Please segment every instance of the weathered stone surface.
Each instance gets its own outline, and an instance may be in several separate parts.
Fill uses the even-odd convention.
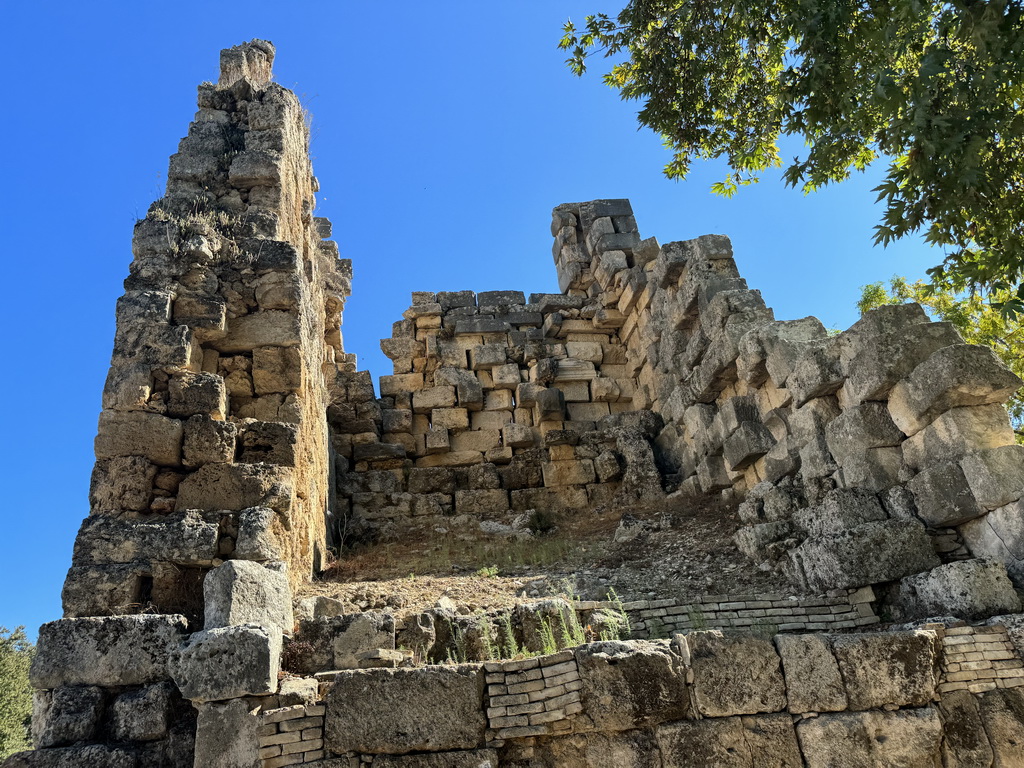
[[[1006,409],[1000,404],[982,406],[954,408],[940,415],[931,423],[915,435],[904,442],[902,446],[904,459],[910,468],[919,469],[959,459],[970,452],[1014,444],[1014,436]]]
[[[344,616],[332,622],[334,628],[332,646],[334,669],[354,669],[360,667],[360,658],[363,654],[379,649],[395,649],[395,621],[392,613],[380,611],[368,611]]]
[[[794,563],[809,587],[813,589],[851,588],[892,580],[936,567],[940,562],[922,525],[912,522],[890,520],[863,524],[850,529],[823,536],[809,538],[790,553]]]
[[[723,717],[731,715],[782,711],[786,706],[786,693],[782,675],[780,658],[770,640],[755,636],[725,636],[719,630],[691,632],[684,636],[689,652],[693,676],[692,692],[697,710],[705,717]]]
[[[258,561],[282,560],[281,542],[276,530],[279,525],[277,514],[274,510],[263,507],[254,507],[240,511],[234,554],[234,558]]]
[[[94,740],[100,723],[106,698],[103,689],[93,686],[61,686],[50,693],[48,705],[41,723],[33,723],[37,731],[37,745],[44,748],[56,747]]]
[[[96,459],[102,459],[126,456],[142,456],[159,465],[176,466],[180,463],[183,428],[182,422],[152,413],[105,411],[100,415],[98,432],[95,442]]]
[[[907,486],[913,494],[918,516],[929,525],[936,527],[943,527],[961,524],[985,514],[979,505],[972,491],[960,463],[951,462],[926,469],[911,479]]]
[[[953,408],[1002,403],[1021,386],[1021,380],[1006,368],[988,347],[958,344],[939,349],[894,387],[890,395],[888,407],[896,425],[907,435],[914,435],[940,414]]]
[[[230,560],[208,572],[204,580],[205,629],[238,625],[253,624],[265,627],[276,627],[286,633],[291,633],[294,624],[291,593],[286,570],[282,567],[277,568],[267,567],[248,560]]]
[[[218,421],[204,415],[196,415],[186,420],[183,431],[183,449],[182,462],[186,468],[196,468],[207,463],[224,463],[232,461],[235,456],[235,446],[237,431],[237,423],[230,421]]]
[[[196,732],[196,747],[197,763],[210,768],[260,768],[263,764],[259,754],[259,739],[258,735],[259,721],[255,706],[241,699],[220,703],[204,703],[199,705]]]
[[[262,464],[206,464],[185,478],[179,488],[175,509],[180,511],[189,509],[212,510],[241,510],[253,507],[268,507],[279,512],[286,512],[290,509],[292,496],[292,472],[291,468]]]
[[[817,634],[793,635],[779,634],[773,639],[782,662],[787,691],[788,711],[794,714],[815,711],[841,711],[847,708],[848,702],[841,673],[826,636]]]
[[[133,750],[97,745],[51,749],[17,753],[6,760],[3,768],[82,768],[86,766],[90,768],[141,768],[137,755]]]
[[[649,768],[659,748],[651,731],[643,730],[632,730],[611,734],[597,733],[579,734],[548,740],[540,750],[545,768],[621,768]]]
[[[203,415],[221,421],[227,416],[227,393],[224,380],[221,376],[210,373],[200,373],[182,372],[170,377],[167,407],[168,415],[175,418],[186,419],[194,415]]]
[[[602,642],[582,646],[575,652],[582,684],[580,693],[585,713],[599,730],[624,731],[636,727],[689,717],[691,713],[685,682],[685,673],[678,658],[671,653],[665,645],[645,642],[622,643]]]
[[[843,635],[832,637],[832,647],[845,683],[849,705],[852,710],[878,709],[887,706],[925,706],[932,700],[937,682],[939,643],[934,631],[908,631]]]
[[[482,747],[486,722],[484,716],[484,676],[481,668],[472,664],[452,667],[428,667],[416,669],[381,669],[345,672],[336,678],[325,700],[326,708],[325,742],[329,750],[340,753],[361,752],[398,754],[415,751],[431,752]]]
[[[994,766],[1017,767],[1024,763],[1024,692],[1019,688],[987,691],[980,700],[980,710],[986,733],[995,758]]]
[[[942,726],[936,710],[929,708],[889,712],[863,712],[830,714],[801,721],[797,726],[797,735],[808,768],[933,768],[940,764]]]
[[[301,333],[298,317],[295,313],[277,310],[269,310],[256,312],[229,320],[227,334],[221,338],[209,341],[208,346],[222,353],[248,352],[260,347],[273,346],[289,347],[299,344]]]
[[[148,512],[153,496],[153,481],[159,468],[142,456],[125,456],[101,460],[96,463],[92,475],[90,487],[90,505],[93,512],[98,513],[118,514],[124,511]]]
[[[943,695],[938,705],[943,722],[942,765],[951,768],[972,768],[976,766],[991,766],[994,756],[980,716],[978,698],[968,690],[950,691]]]
[[[253,350],[252,376],[255,393],[259,395],[275,393],[288,393],[301,391],[304,383],[304,368],[300,350],[296,347],[260,347]]]
[[[1005,566],[1010,577],[1018,587],[1024,585],[1024,503],[1016,501],[960,526],[959,530],[967,546],[974,555],[992,558],[1002,562]]]
[[[280,628],[246,625],[211,629],[193,634],[183,646],[172,654],[168,665],[173,679],[183,696],[196,702],[206,702],[273,693],[277,690],[282,641]]]
[[[824,536],[841,532],[865,523],[885,520],[887,516],[876,494],[862,489],[837,489],[828,492],[821,504],[796,511],[793,516],[794,522],[811,536]]]
[[[967,455],[960,460],[960,465],[975,498],[981,507],[988,510],[999,508],[1019,499],[1024,493],[1024,445],[1013,444],[975,452]]]
[[[158,682],[169,678],[166,659],[182,638],[186,628],[185,618],[178,615],[145,615],[96,618],[62,619],[42,625],[30,674],[34,688],[51,689],[66,685],[138,685]]]
[[[134,561],[167,561],[182,564],[208,564],[217,557],[218,525],[205,520],[200,512],[192,510],[175,515],[144,520],[124,520],[96,515],[84,519],[75,542],[73,561],[76,566],[115,563],[130,563]]]
[[[979,619],[1002,613],[1015,613],[1021,611],[1021,602],[1010,581],[1003,564],[992,560],[974,559],[943,564],[930,571],[906,577],[895,584],[887,600],[896,621],[907,621],[934,616],[955,616],[967,619]]]
[[[373,764],[375,768],[499,768],[497,751],[487,749],[401,756],[383,755],[375,756]]]
[[[904,436],[893,422],[884,403],[868,402],[845,410],[837,417],[829,422],[825,430],[827,444],[832,454],[842,463],[849,457],[854,457],[867,449],[894,446],[899,445]]]
[[[111,727],[115,739],[119,741],[151,741],[166,738],[168,731],[171,705],[175,693],[171,683],[160,683],[120,694],[114,701],[111,710]]]
[[[655,730],[664,768],[690,768],[694,766],[712,766],[724,768],[759,768],[766,765],[775,768],[799,768],[803,764],[792,723],[788,715],[768,715],[755,717],[734,717],[684,721],[661,725]]]

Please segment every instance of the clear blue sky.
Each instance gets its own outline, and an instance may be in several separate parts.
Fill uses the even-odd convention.
[[[312,114],[314,167],[321,182],[319,213],[332,219],[341,253],[354,261],[354,291],[343,320],[346,348],[377,376],[390,372],[377,344],[406,307],[412,290],[558,290],[550,255],[549,213],[557,203],[607,197],[630,197],[642,234],[666,242],[714,232],[731,235],[740,271],[783,320],[815,314],[829,327],[846,327],[855,320],[859,286],[900,273],[917,278],[940,257],[915,241],[882,250],[871,246],[871,228],[880,214],[872,205],[872,174],[808,198],[771,179],[726,201],[709,195],[708,186],[723,175],[720,167],[699,167],[685,184],[666,181],[659,171],[668,158],[657,136],[637,129],[634,104],[622,102],[593,75],[579,81],[569,74],[555,45],[564,19],[622,7],[603,0],[487,2],[334,2],[0,3],[5,35],[0,60],[5,77],[4,118],[0,124],[4,171],[0,194],[6,291],[0,309],[9,353],[0,385],[5,410],[2,447],[3,532],[0,536],[0,625],[35,627],[60,615],[60,591],[76,530],[86,513],[94,431],[112,342],[114,303],[128,270],[132,224],[162,192],[168,162],[194,113],[196,84],[217,78],[218,50],[258,36],[277,44],[276,80],[299,93]]]

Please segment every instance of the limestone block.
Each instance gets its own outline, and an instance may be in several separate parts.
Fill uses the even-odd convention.
[[[955,616],[969,620],[978,619],[1002,613],[1015,613],[1021,610],[1021,602],[1007,576],[1005,565],[994,560],[972,559],[944,564],[928,572],[906,577],[895,584],[887,603],[891,606],[895,620],[906,621],[934,616]]]
[[[473,665],[427,667],[415,669],[380,669],[346,672],[336,678],[326,697],[325,744],[331,752],[402,753],[415,751],[432,752],[460,749],[472,749],[482,746],[486,725],[484,714],[484,675],[481,667]]]
[[[462,467],[475,465],[483,462],[483,454],[478,451],[461,451],[457,452],[449,452],[426,456],[416,459],[415,467]]]
[[[685,669],[664,644],[637,641],[632,643],[614,642],[593,643],[579,647],[575,652],[582,687],[580,693],[585,715],[589,716],[598,731],[623,731],[667,721],[691,717],[690,703],[685,684]]]
[[[270,272],[263,275],[257,280],[255,288],[255,298],[261,310],[275,310],[298,311],[301,296],[298,277],[293,274],[278,272]]]
[[[511,411],[514,407],[513,391],[509,389],[497,389],[488,391],[485,395],[484,400],[484,409],[488,411],[505,410]]]
[[[994,765],[999,766],[1015,767],[1021,765],[1024,742],[1024,692],[1019,688],[993,690],[983,693],[980,703],[981,718],[995,758]]]
[[[218,421],[204,415],[194,415],[186,421],[183,428],[183,440],[182,463],[187,468],[197,468],[207,463],[225,463],[234,460],[237,425],[229,421]]]
[[[786,386],[795,365],[808,344],[823,340],[827,337],[827,332],[819,320],[813,317],[808,317],[797,320],[776,322],[759,327],[752,333],[743,338],[753,339],[755,334],[760,347],[764,350],[764,371],[778,388]],[[746,364],[751,373],[747,376],[750,384],[757,385],[761,377],[756,364],[751,361]]]
[[[332,632],[331,645],[334,669],[355,669],[360,667],[360,657],[370,651],[395,648],[395,621],[392,613],[384,611],[366,611],[339,617],[331,622]]]
[[[566,343],[566,350],[569,357],[577,360],[588,361],[592,363],[599,364],[602,362],[604,353],[602,345],[597,342],[588,342],[582,341],[576,342],[570,341]]]
[[[207,346],[223,353],[235,353],[251,351],[259,347],[272,346],[290,347],[299,345],[301,338],[301,331],[298,317],[295,313],[278,310],[268,310],[256,312],[229,320],[227,333],[224,337],[209,341]]]
[[[786,521],[775,521],[742,527],[734,534],[734,541],[738,549],[749,559],[759,562],[778,557],[771,545],[780,542],[793,535],[794,531],[793,523]]]
[[[423,373],[407,373],[381,376],[379,380],[380,384],[380,393],[382,397],[391,396],[405,393],[416,392],[423,388],[424,384]]]
[[[290,510],[292,494],[292,469],[285,467],[262,464],[205,464],[182,481],[179,489],[175,508],[179,511],[190,509],[213,510],[241,510],[253,507],[268,507],[284,514]]]
[[[840,635],[831,637],[832,647],[845,683],[850,710],[878,709],[888,706],[907,707],[925,706],[932,700],[937,682],[940,642],[933,631],[911,631]]]
[[[497,366],[504,366],[507,362],[507,354],[508,348],[506,344],[496,344],[475,345],[469,349],[468,354],[469,368],[474,371],[483,370],[489,370]]]
[[[1011,579],[1018,586],[1024,585],[1024,504],[1018,501],[995,510],[984,516],[960,526],[959,530],[969,550],[975,555],[994,559],[1004,564]]]
[[[454,386],[456,390],[456,395],[459,406],[473,410],[480,410],[483,406],[484,397],[482,386],[477,374],[463,368],[453,367],[440,367],[434,374],[434,383],[438,386]]]
[[[173,324],[189,326],[196,334],[196,339],[201,341],[222,335],[226,331],[227,317],[227,304],[222,298],[196,295],[180,295],[174,300],[173,309]]]
[[[162,683],[122,693],[115,699],[111,708],[111,727],[115,739],[119,741],[152,741],[165,738],[168,732],[174,689],[169,683]]]
[[[536,395],[536,402],[534,408],[534,422],[538,424],[544,421],[560,421],[564,419],[565,413],[565,401],[562,392],[555,388],[546,388],[539,391]]]
[[[786,691],[780,667],[780,658],[770,640],[751,635],[726,637],[718,630],[690,632],[684,636],[693,672],[692,691],[696,708],[704,717],[725,717],[731,715],[782,711],[786,706]]]
[[[1024,446],[1013,444],[971,453],[961,459],[960,465],[976,500],[981,507],[991,510],[1004,506],[1020,498],[1024,492]]]
[[[202,703],[197,706],[198,713],[195,738],[195,754],[205,768],[254,768],[266,764],[260,759],[259,750],[260,742],[259,733],[260,721],[256,706],[242,699],[220,703]]]
[[[701,490],[705,493],[717,490],[723,490],[731,487],[732,483],[726,470],[724,458],[720,456],[708,456],[697,465],[697,475]]]
[[[723,447],[724,456],[730,470],[735,471],[742,470],[770,451],[775,444],[775,439],[767,428],[759,422],[743,421],[738,427],[725,441]]]
[[[101,460],[95,464],[90,483],[90,508],[95,513],[117,513],[123,511],[148,511],[153,495],[153,482],[157,473],[157,467],[141,456],[127,456]]]
[[[22,752],[12,755],[4,764],[5,768],[81,768],[85,766],[92,768],[139,768],[138,754],[133,750],[97,745],[91,745]]]
[[[287,571],[283,568],[269,568],[249,560],[230,560],[208,572],[203,584],[205,619],[204,628],[208,630],[221,627],[249,624],[278,628],[286,633],[291,633],[294,622],[292,610],[291,590],[288,582]]]
[[[928,708],[889,712],[857,712],[830,714],[803,720],[797,726],[797,734],[808,768],[832,768],[839,765],[855,768],[933,768],[940,763],[940,748],[942,737],[942,724],[935,709]]]
[[[589,382],[585,381],[571,381],[567,382],[561,382],[555,386],[562,393],[564,400],[568,403],[589,403],[591,399]]]
[[[469,427],[469,413],[466,408],[435,408],[430,413],[431,424],[432,430],[447,429],[457,430],[458,429],[465,429]]]
[[[582,460],[556,461],[542,463],[542,470],[545,486],[580,485],[592,483],[597,479],[592,460],[584,459]]]
[[[521,424],[516,423],[506,425],[502,430],[503,444],[515,448],[525,448],[532,447],[535,441],[535,437],[532,428]]]
[[[842,676],[826,636],[818,634],[792,635],[779,634],[774,637],[775,645],[781,659],[786,683],[788,706],[788,711],[794,714],[809,712],[840,711],[847,709],[848,703]]]
[[[521,377],[518,365],[515,363],[508,363],[503,365],[495,366],[491,368],[491,374],[494,387],[502,389],[514,390],[521,382]]]
[[[939,527],[958,525],[983,515],[984,511],[978,504],[962,468],[959,463],[951,462],[926,469],[911,479],[907,486],[913,494],[918,516],[930,526]]]
[[[834,396],[811,399],[792,412],[789,418],[789,426],[792,437],[799,446],[803,446],[825,432],[826,425],[839,416],[841,412],[838,402]]]
[[[837,489],[828,492],[821,504],[798,510],[793,514],[793,521],[811,536],[821,536],[846,530],[864,523],[885,520],[887,515],[876,494],[869,491],[852,489]]]
[[[95,439],[95,452],[98,460],[127,456],[143,456],[155,464],[165,466],[176,466],[180,463],[183,428],[182,422],[152,413],[104,411],[100,414],[98,434]]]
[[[428,413],[434,409],[452,408],[457,405],[456,388],[450,385],[426,388],[413,392],[413,412],[418,413]]]
[[[808,343],[795,363],[792,372],[786,382],[787,388],[792,392],[796,406],[801,406],[811,399],[833,394],[842,386],[845,377],[840,358],[840,336],[825,341]]]
[[[436,753],[427,753],[415,755],[378,755],[374,757],[374,768],[498,768],[498,753],[490,749]],[[343,766],[326,766],[322,768],[343,768]]]
[[[109,686],[149,684],[167,679],[167,657],[180,641],[186,629],[185,617],[177,615],[140,615],[97,618],[62,619],[42,625],[30,673],[33,688],[51,689],[66,685],[96,685]]]
[[[914,522],[888,520],[863,524],[850,529],[819,537],[810,537],[791,552],[791,558],[809,589],[853,588],[892,580],[930,569],[940,564],[924,527]]]
[[[604,483],[612,482],[621,478],[623,473],[623,469],[618,456],[612,451],[604,450],[593,460],[595,472],[599,482]]]
[[[980,715],[977,697],[968,690],[958,690],[944,694],[938,704],[943,723],[942,764],[954,768],[973,766],[991,766],[994,758]]]
[[[896,447],[869,448],[862,452],[847,456],[840,464],[837,482],[843,488],[862,488],[874,491],[885,491],[899,482],[903,464],[901,448]]]
[[[1002,403],[1021,386],[1021,380],[1004,366],[990,349],[979,346],[958,344],[939,349],[894,387],[889,397],[889,409],[895,422],[906,435],[913,435],[942,413],[956,407],[973,406]]]
[[[483,430],[463,431],[451,433],[450,441],[451,451],[477,451],[484,452],[501,445],[501,433],[499,429],[487,429]]]
[[[238,529],[233,558],[258,561],[282,560],[283,551],[276,527],[278,524],[276,511],[265,507],[254,507],[240,511],[238,518]]]
[[[37,729],[37,747],[47,748],[94,740],[102,717],[105,697],[103,689],[95,686],[61,686],[50,693],[48,705],[42,723],[33,723],[33,727]]]
[[[594,402],[617,402],[622,395],[623,389],[619,384],[619,380],[605,377],[599,377],[592,380],[590,383],[591,396]]]
[[[72,566],[67,573],[62,591],[62,604],[65,617],[70,618],[89,616],[119,615],[131,612],[139,603],[139,587],[143,578],[151,575],[148,563],[132,563],[83,566]]]
[[[605,402],[593,402],[589,403],[581,402],[571,402],[566,405],[570,421],[589,422],[594,422],[599,421],[610,414],[609,404]]]
[[[662,755],[664,768],[688,768],[692,766],[714,766],[718,768],[759,768],[766,765],[775,768],[802,768],[803,763],[793,725],[788,715],[764,715],[755,717],[732,717],[670,723],[659,726],[655,732]]]
[[[238,440],[241,449],[236,457],[240,463],[249,464],[265,463],[286,466],[296,466],[299,437],[298,425],[272,421],[247,420],[239,424],[241,430]]]
[[[298,392],[302,390],[304,383],[303,373],[304,368],[300,350],[296,347],[285,347],[269,346],[253,349],[252,377],[255,391],[257,395]]]
[[[502,489],[478,489],[476,490],[460,490],[455,492],[455,509],[457,514],[464,515],[469,515],[475,518],[500,516],[508,511],[509,505],[508,492]]]
[[[201,513],[191,510],[168,516],[159,516],[143,520],[125,520],[99,515],[90,516],[84,520],[75,541],[73,559],[75,566],[112,563],[130,563],[134,561],[166,561],[181,564],[208,564],[217,557],[218,524],[205,521]]]
[[[481,411],[470,413],[470,425],[473,430],[502,430],[512,422],[512,414],[511,410],[503,410],[499,411]]]
[[[277,691],[282,641],[281,628],[244,625],[216,628],[195,633],[178,649],[171,654],[168,665],[173,680],[184,697],[197,702],[204,702],[231,699],[251,695],[271,694]]]
[[[973,451],[1014,444],[1014,434],[1009,422],[1008,414],[1002,405],[994,405],[954,408],[940,415],[930,424],[902,444],[904,458],[908,466],[917,470],[958,459]]]
[[[884,403],[868,402],[847,409],[830,421],[825,428],[826,442],[831,452],[842,465],[849,458],[856,457],[868,449],[896,446],[903,440],[903,435],[893,422]]]
[[[844,389],[845,396],[850,404],[883,400],[897,382],[911,373],[915,367],[939,349],[963,342],[955,328],[949,323],[930,322],[919,318],[915,323],[900,327],[890,326],[890,330],[878,334],[858,333],[857,323],[850,329],[851,343],[846,351],[848,376]]]
[[[384,409],[382,412],[382,431],[385,433],[407,433],[412,432],[413,422],[413,415],[411,410],[405,409]]]
[[[102,396],[102,408],[113,410],[136,410],[146,405],[152,393],[152,371],[150,366],[146,364],[127,365],[121,361],[115,361],[108,371]]]
[[[559,766],[559,768],[649,768],[652,755],[658,754],[658,747],[652,732],[645,730],[633,730],[609,734],[597,733],[577,734],[547,740],[544,746],[545,765]]]

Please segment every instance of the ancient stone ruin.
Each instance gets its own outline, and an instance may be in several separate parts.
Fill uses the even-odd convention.
[[[715,234],[667,244],[641,237],[628,200],[604,200],[556,206],[551,224],[560,294],[418,292],[382,347],[395,366],[378,387],[343,348],[340,324],[353,273],[316,209],[307,131],[297,96],[271,81],[272,44],[254,41],[222,52],[220,82],[200,85],[196,117],[170,163],[166,194],[138,221],[99,422],[89,515],[80,529],[63,593],[65,618],[42,626],[33,670],[35,750],[9,758],[7,768],[59,767],[573,768],[587,766],[1024,766],[1024,617],[1017,589],[1024,587],[1024,447],[1016,444],[1003,403],[1021,384],[988,349],[965,344],[949,324],[929,322],[919,305],[883,307],[833,336],[814,318],[781,322],[738,274],[728,238]],[[789,587],[773,593],[652,594],[523,603],[500,614],[467,616],[442,603],[430,611],[355,610],[302,591],[352,537],[369,542],[414,540],[438,529],[470,536],[530,536],[530,520],[563,521],[599,508],[621,511],[668,504],[739,503],[741,566],[774,575]]]

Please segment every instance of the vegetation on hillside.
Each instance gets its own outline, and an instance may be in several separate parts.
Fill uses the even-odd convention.
[[[29,681],[29,669],[35,648],[28,640],[23,627],[10,631],[0,626],[0,760],[16,752],[31,748],[30,725],[32,706],[32,690]]]

